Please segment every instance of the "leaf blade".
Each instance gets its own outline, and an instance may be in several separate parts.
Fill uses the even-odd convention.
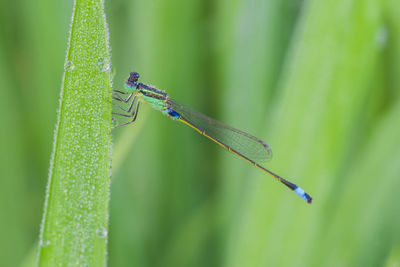
[[[45,207],[40,239],[38,261],[38,266],[73,265],[83,265],[96,266],[105,265],[106,261],[107,232],[108,230],[111,152],[111,116],[110,93],[111,89],[110,56],[110,49],[108,43],[108,31],[102,2],[98,0],[94,1],[75,0],[70,36],[66,59],[64,76],[60,101],[60,107],[54,140]]]

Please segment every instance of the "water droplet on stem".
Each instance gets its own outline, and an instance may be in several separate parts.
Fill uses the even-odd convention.
[[[50,245],[50,241],[48,240],[41,240],[40,242],[40,246],[45,247],[46,247]]]
[[[64,65],[64,70],[70,72],[73,70],[74,70],[75,66],[73,62],[71,61],[66,61]]]
[[[107,58],[100,57],[98,60],[98,65],[101,71],[104,72],[109,70],[110,68],[110,64]]]
[[[107,237],[108,233],[108,232],[106,228],[101,226],[102,227],[99,227],[96,231],[97,236],[101,238],[103,238]]]

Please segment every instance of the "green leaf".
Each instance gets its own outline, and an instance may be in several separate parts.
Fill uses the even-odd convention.
[[[236,241],[229,244],[226,266],[321,266],[322,264],[310,264],[309,254],[315,259],[320,253],[321,241],[325,235],[325,226],[331,223],[329,210],[336,204],[340,188],[346,182],[339,173],[357,156],[351,149],[360,147],[366,136],[369,124],[361,119],[366,120],[373,109],[365,110],[365,102],[373,91],[375,104],[379,101],[379,85],[375,78],[377,74],[377,66],[381,52],[380,44],[376,43],[376,35],[382,27],[379,4],[373,1],[349,1],[308,1],[304,7],[287,58],[287,63],[282,73],[276,107],[272,114],[274,121],[265,127],[273,134],[269,142],[274,152],[275,159],[267,167],[305,189],[315,199],[310,207],[301,201],[291,192],[275,185],[268,179],[255,180],[253,187],[247,191],[249,196],[246,203],[241,196],[242,204],[231,239]],[[338,263],[332,266],[344,265]]]
[[[106,262],[106,255],[109,209],[110,174],[111,154],[111,94],[110,49],[108,43],[108,31],[102,1],[75,0],[69,43],[67,51],[59,112],[56,130],[47,191],[46,201],[40,239],[38,265],[43,266],[104,266]]]

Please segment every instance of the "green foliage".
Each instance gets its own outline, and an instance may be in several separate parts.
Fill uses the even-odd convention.
[[[108,44],[108,33],[101,1],[76,0],[72,20],[69,45],[67,50],[59,113],[56,129],[52,160],[50,164],[50,170],[45,209],[39,247],[39,266],[104,266],[106,262],[109,207],[109,196],[111,152],[111,113],[110,94],[111,90],[110,55]]]
[[[123,82],[131,71],[139,71],[142,81],[163,89],[175,99],[217,119],[262,138],[272,147],[274,158],[266,167],[304,188],[314,197],[313,205],[308,205],[280,184],[240,159],[228,153],[184,125],[172,121],[142,104],[136,124],[115,130],[108,253],[110,266],[391,266],[399,263],[399,212],[400,138],[399,118],[400,6],[398,0],[254,0],[185,1],[181,0],[130,1],[116,0],[105,2],[113,53],[113,67],[115,71],[115,89],[123,89]],[[0,90],[1,120],[6,127],[0,133],[2,179],[0,189],[0,209],[5,220],[0,222],[0,266],[16,266],[24,256],[29,257],[37,243],[42,205],[63,64],[63,57],[72,7],[69,3],[40,0],[20,5],[11,1],[1,4],[0,73],[4,90]],[[106,129],[110,124],[109,95],[109,72],[103,73],[97,69],[98,54],[85,66],[98,76],[79,74],[78,61],[85,57],[70,58],[74,55],[69,49],[68,59],[75,63],[75,71],[66,73],[56,145],[60,148],[60,131],[69,125],[66,147],[74,144],[80,122],[91,121],[80,128],[87,137],[80,148],[86,153],[107,145],[110,140],[104,139],[90,147],[94,134],[103,131],[99,136],[110,137]],[[97,155],[98,161],[92,177],[69,184],[74,199],[65,205],[75,205],[81,187],[88,186],[89,197],[101,196],[108,200],[107,191],[97,192],[108,181],[109,153]],[[85,92],[68,91],[75,73],[83,81],[105,81],[103,85],[87,84]],[[91,241],[100,243],[89,247],[105,251],[106,239],[98,239],[93,231],[101,224],[92,223]],[[68,103],[72,105],[65,115],[77,116],[75,122],[60,119]],[[55,153],[53,163],[70,168],[71,164],[60,160],[62,155]],[[105,32],[99,31],[96,40],[105,42],[99,48],[106,54]],[[91,211],[85,206],[76,210],[85,218]],[[88,102],[97,113],[85,112],[82,107]],[[50,201],[55,194],[51,189],[62,191],[60,186],[50,186]],[[63,224],[69,227],[78,220],[73,218],[68,222]],[[82,157],[75,157],[76,163],[81,164]],[[81,253],[86,258],[95,254]],[[100,211],[109,211],[105,204]],[[108,215],[96,210],[99,216]],[[90,188],[96,181],[95,191]]]

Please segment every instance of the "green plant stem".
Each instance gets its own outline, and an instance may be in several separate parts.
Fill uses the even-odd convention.
[[[110,93],[111,89],[110,52],[108,41],[108,31],[102,1],[75,0],[69,43],[67,52],[60,104],[48,184],[39,248],[38,266],[104,266],[106,262],[106,255],[109,209],[110,174],[111,152],[111,114]]]

